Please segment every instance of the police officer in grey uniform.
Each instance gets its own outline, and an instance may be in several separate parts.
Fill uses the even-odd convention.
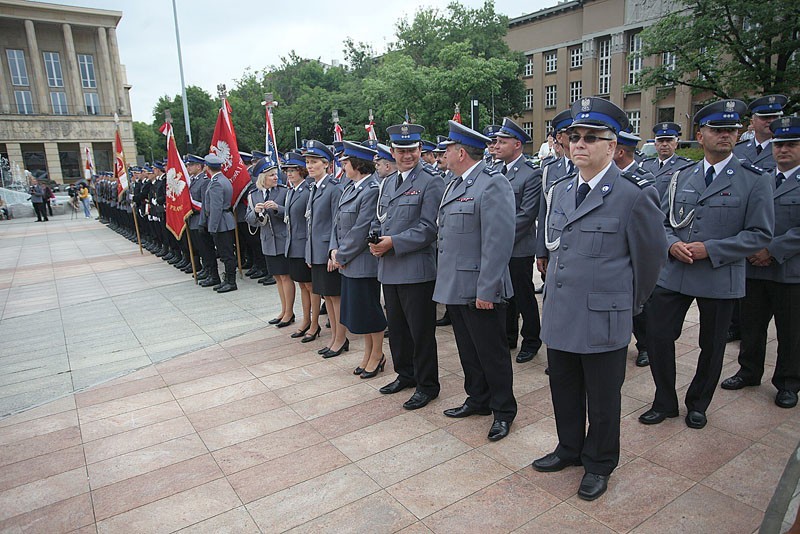
[[[662,204],[669,247],[669,259],[661,274],[648,306],[647,343],[656,390],[653,406],[638,418],[643,424],[657,424],[678,414],[678,399],[676,388],[675,340],[681,335],[684,318],[692,302],[697,301],[700,317],[700,352],[695,375],[686,393],[685,402],[688,412],[684,420],[690,428],[701,429],[708,423],[706,415],[721,373],[727,331],[736,300],[745,294],[745,258],[768,246],[773,233],[774,213],[771,187],[757,168],[739,162],[732,152],[746,105],[734,99],[715,102],[699,110],[693,119],[698,125],[697,138],[704,151],[704,160],[688,166],[673,175]]]
[[[556,472],[573,465],[583,465],[585,471],[577,495],[584,500],[594,500],[606,491],[609,477],[618,464],[620,448],[621,389],[625,375],[627,350],[632,330],[632,319],[650,295],[666,257],[666,242],[656,190],[646,182],[621,173],[612,160],[618,133],[629,126],[626,113],[610,102],[600,98],[584,98],[575,102],[571,110],[574,121],[568,131],[571,155],[579,171],[578,176],[569,176],[555,183],[546,193],[545,244],[550,252],[543,305],[542,339],[547,344],[550,384],[559,442],[554,452],[534,461],[533,468],[543,472]],[[587,411],[589,424],[586,431]]]
[[[742,338],[738,359],[740,367],[736,374],[720,383],[723,389],[736,390],[748,386],[758,386],[763,376],[769,322],[774,316],[778,343],[776,364],[771,383],[778,389],[774,404],[780,407],[791,408],[797,405],[800,382],[800,287],[800,117],[785,117],[773,121],[770,127],[774,135],[771,146],[777,168],[763,176],[773,187],[773,201],[775,213],[774,237],[766,247],[747,258],[746,275],[746,295],[742,302]]]
[[[689,159],[675,154],[681,134],[681,128],[679,124],[671,122],[663,122],[654,126],[653,131],[657,156],[644,159],[641,163],[642,168],[652,173],[655,178],[655,185],[661,199],[666,191],[671,177],[677,170],[693,162]]]
[[[740,161],[748,163],[764,171],[771,171],[776,167],[770,144],[773,134],[770,128],[772,122],[783,115],[783,110],[788,100],[785,95],[767,95],[754,100],[748,105],[748,109],[751,114],[751,121],[754,127],[754,139],[738,142],[734,148],[733,153]]]
[[[518,336],[520,332],[518,319],[521,313],[523,320],[521,333],[523,337],[520,351],[516,358],[517,363],[524,363],[532,360],[541,346],[539,312],[533,285],[533,267],[535,259],[536,239],[535,223],[539,214],[542,182],[542,171],[526,160],[522,153],[525,144],[531,142],[531,137],[520,127],[509,118],[504,118],[501,128],[496,132],[495,143],[495,153],[499,161],[495,168],[507,178],[512,187],[515,198],[515,229],[514,246],[509,266],[514,294],[508,301],[506,332],[510,346],[516,346]]]
[[[488,169],[482,158],[484,147],[491,141],[488,137],[451,120],[446,151],[448,166],[454,177],[445,190],[438,212],[438,267],[433,297],[435,301],[447,305],[464,374],[464,387],[468,396],[463,405],[443,411],[446,416],[458,418],[474,415],[494,415],[494,421],[488,433],[488,440],[497,441],[507,436],[517,412],[517,405],[513,392],[513,374],[506,336],[506,300],[514,295],[508,266],[511,259],[515,233],[515,206],[512,186],[503,175]]]
[[[212,253],[208,252],[208,240],[211,236],[206,232],[201,232],[200,215],[203,197],[208,184],[209,180],[203,169],[204,159],[194,154],[188,154],[184,159],[189,175],[189,191],[191,199],[192,212],[187,221],[191,239],[195,252],[195,263],[199,257],[202,263],[202,269],[196,270],[198,281],[205,279],[210,270],[206,266],[217,258],[209,258],[213,253],[213,242],[211,246]]]
[[[218,286],[214,286],[215,292],[224,293],[237,290],[236,279],[236,260],[234,254],[234,232],[236,221],[231,208],[233,190],[231,182],[221,171],[223,160],[214,153],[205,156],[205,164],[211,172],[212,176],[206,189],[203,204],[203,209],[207,214],[207,228],[212,237],[219,256],[225,268],[224,281]]]

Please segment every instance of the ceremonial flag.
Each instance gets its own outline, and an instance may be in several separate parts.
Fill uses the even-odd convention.
[[[123,192],[127,190],[129,184],[128,179],[127,168],[124,155],[123,147],[119,131],[117,127],[115,139],[115,151],[114,174],[117,181],[117,199],[121,198]]]
[[[371,140],[378,141],[377,136],[375,132],[375,126],[373,116],[370,109],[369,123],[365,127],[368,135],[368,139]]]
[[[405,116],[403,125],[404,124],[409,124],[411,123],[411,119],[408,112],[407,107],[405,110]]]
[[[192,204],[187,177],[189,176],[184,163],[178,152],[171,123],[167,122],[159,129],[167,138],[166,192],[166,226],[179,241],[186,227],[186,219],[192,214]]]
[[[455,111],[452,120],[460,124],[462,123],[462,121],[460,113],[460,109],[458,104],[456,104],[455,107]]]
[[[266,105],[266,142],[265,151],[267,155],[267,160],[274,164],[278,164],[279,162],[280,156],[277,149],[272,109],[272,105]]]
[[[223,104],[219,112],[211,144],[210,151],[215,154],[223,160],[222,173],[231,181],[233,188],[232,207],[236,206],[251,182],[249,173],[240,156],[233,124],[230,118],[232,111],[227,99],[223,99]]]
[[[91,156],[91,152],[88,146],[86,146],[85,149],[86,162],[85,169],[85,178],[89,182],[94,174],[94,165]]]
[[[333,163],[334,167],[333,174],[335,178],[339,179],[344,175],[344,171],[337,157],[334,157]],[[334,137],[333,135],[334,142],[343,142],[343,130],[337,120],[334,127]]]

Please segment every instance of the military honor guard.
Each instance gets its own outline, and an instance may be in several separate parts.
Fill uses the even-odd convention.
[[[513,392],[513,374],[506,334],[507,300],[513,296],[509,266],[515,241],[515,205],[513,187],[503,175],[488,168],[482,157],[489,138],[454,121],[449,121],[449,138],[446,151],[448,168],[454,177],[445,190],[438,212],[438,267],[433,299],[447,306],[464,374],[464,388],[468,397],[462,405],[444,411],[445,416],[459,418],[475,415],[493,415],[494,419],[488,434],[488,440],[497,441],[507,436],[517,412],[517,404]]]
[[[584,500],[595,500],[606,491],[609,477],[619,463],[621,390],[625,375],[627,348],[631,337],[632,321],[650,294],[666,257],[666,241],[656,192],[648,182],[620,172],[613,162],[618,134],[629,126],[625,112],[602,98],[585,98],[575,102],[570,110],[574,120],[567,132],[572,160],[578,168],[578,176],[567,176],[553,185],[546,193],[545,242],[550,253],[543,306],[542,339],[547,345],[551,392],[559,442],[553,453],[533,461],[533,469],[544,472],[555,472],[574,465],[583,465],[584,473],[577,495]]]
[[[224,161],[215,154],[211,153],[204,158],[206,169],[212,175],[205,192],[202,209],[206,217],[200,220],[205,221],[207,228],[213,239],[214,244],[225,269],[224,280],[213,287],[219,294],[237,290],[236,275],[236,259],[234,253],[234,232],[236,221],[231,208],[233,189],[231,182],[221,171]]]
[[[378,144],[376,147],[376,154],[374,158],[378,180],[381,181],[397,171],[397,165],[391,153],[391,148],[383,144]]]
[[[772,171],[776,165],[770,145],[773,135],[770,125],[773,121],[783,115],[783,110],[788,100],[785,95],[767,95],[754,100],[747,106],[751,116],[751,124],[753,125],[754,139],[738,142],[734,148],[734,154],[740,161],[748,163],[764,171]]]
[[[676,387],[675,341],[681,334],[684,318],[693,300],[698,303],[700,328],[700,353],[695,374],[685,396],[687,427],[701,429],[707,424],[706,412],[710,404],[721,373],[727,331],[736,300],[745,295],[745,259],[768,246],[773,234],[774,216],[772,187],[758,169],[737,159],[732,152],[746,106],[742,101],[730,99],[714,102],[698,111],[693,120],[698,125],[697,138],[704,151],[703,161],[685,167],[673,175],[662,203],[669,250],[669,259],[661,274],[648,306],[647,343],[656,391],[652,407],[638,417],[642,424],[656,424],[679,414]]]
[[[681,134],[681,128],[679,124],[671,122],[662,122],[653,127],[653,131],[657,156],[644,159],[641,163],[641,167],[653,174],[656,180],[655,185],[661,199],[666,191],[671,177],[678,169],[693,162],[689,159],[675,154]]]
[[[216,254],[211,236],[205,230],[200,223],[200,213],[204,195],[210,179],[204,171],[204,159],[194,154],[188,154],[184,159],[189,178],[189,189],[192,205],[192,212],[187,221],[188,228],[194,249],[195,257],[200,259],[201,267],[197,273],[198,283],[210,276],[210,263],[216,263]],[[212,286],[220,282],[216,280]]]
[[[745,387],[759,385],[764,373],[768,326],[774,316],[778,342],[776,363],[771,382],[778,391],[774,402],[781,408],[791,408],[797,405],[800,382],[800,273],[800,117],[785,117],[773,121],[770,126],[773,136],[770,145],[776,168],[762,177],[771,185],[775,217],[774,236],[764,248],[747,257],[746,274],[746,292],[741,309],[741,342],[738,360],[740,367],[736,374],[720,383],[723,389],[736,390]]]

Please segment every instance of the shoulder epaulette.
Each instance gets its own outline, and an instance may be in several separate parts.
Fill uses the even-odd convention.
[[[543,165],[542,164],[542,168],[549,166],[559,161],[561,161],[561,158],[557,158],[550,161],[549,161]]]
[[[570,180],[575,176],[571,175],[568,175],[558,179],[554,182],[552,183],[548,189],[548,191],[552,189],[558,184],[564,181]]]
[[[652,161],[656,159],[656,156],[653,156],[645,158],[640,162],[644,163],[645,162]]]
[[[330,183],[334,185],[338,185],[341,183],[341,179],[334,177],[333,176],[330,180]]]
[[[743,144],[744,144],[748,143],[752,141],[752,139],[746,139],[744,140],[738,141],[736,144],[736,146]]]
[[[539,166],[534,164],[533,162],[527,159],[524,160],[524,161],[527,166],[532,169],[535,170],[539,168]]]
[[[635,173],[641,176],[653,176],[653,174],[645,169],[639,166],[638,165],[634,171],[634,173]]]
[[[640,188],[644,188],[652,183],[650,180],[642,178],[637,175],[639,168],[633,171],[627,170],[621,172],[620,175],[636,185]]]
[[[693,166],[697,163],[690,160],[688,160],[690,161],[686,164],[677,168],[673,173],[674,175],[674,172],[682,171],[687,168]]]
[[[492,176],[496,175],[501,174],[501,173],[493,168],[491,168],[487,166],[483,170],[483,172],[487,174]]]
[[[370,189],[374,188],[378,188],[380,187],[378,182],[376,181],[370,181],[368,184],[368,185]]]
[[[275,185],[278,187],[287,188],[288,186],[284,184],[279,183]]]
[[[684,156],[677,156],[677,159],[682,160],[688,162],[694,162],[691,159]]]
[[[740,161],[741,166],[746,169],[759,175],[761,175],[765,172],[764,169],[757,167],[746,161]]]

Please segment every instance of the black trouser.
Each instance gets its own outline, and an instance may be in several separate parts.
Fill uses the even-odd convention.
[[[217,232],[212,234],[214,244],[222,262],[223,262],[225,269],[225,273],[228,275],[233,275],[236,271],[236,260],[234,254],[234,244],[235,238],[233,229],[229,231]]]
[[[741,367],[736,374],[746,382],[759,383],[764,373],[764,364],[766,356],[767,331],[770,320],[774,316],[778,342],[776,367],[772,379],[772,384],[779,390],[800,391],[800,284],[790,284],[747,278],[746,283],[746,296],[741,301],[741,341],[738,361]]]
[[[514,420],[517,412],[517,405],[513,392],[513,373],[510,354],[505,333],[506,315],[506,305],[498,306],[490,310],[479,310],[466,305],[448,305],[447,309],[450,316],[461,363],[465,375],[464,386],[467,396],[466,405],[479,409],[489,408],[493,411],[495,419],[510,422]]]
[[[568,352],[547,348],[549,379],[559,442],[555,452],[561,459],[569,461],[580,459],[586,472],[608,476],[618,466],[620,447],[621,388],[625,377],[627,346],[613,351],[585,354]],[[588,433],[586,429],[587,410],[589,424]]]
[[[48,220],[47,213],[46,214],[45,204],[42,202],[33,202],[34,211],[38,221],[44,220]]]
[[[211,234],[204,227],[197,232],[199,236],[198,243],[201,253],[203,266],[212,277],[219,277],[216,248]]]
[[[655,397],[652,408],[658,412],[678,412],[678,400],[675,388],[676,378],[675,341],[680,337],[685,316],[692,302],[696,299],[700,315],[699,345],[701,349],[694,377],[686,393],[685,403],[688,410],[705,413],[711,401],[721,374],[727,333],[736,299],[714,299],[689,296],[657,286],[652,295],[649,304],[647,332],[650,367],[656,387]]]
[[[389,333],[389,342],[394,368],[402,382],[409,384],[416,384],[417,391],[436,397],[440,390],[438,375],[438,355],[435,335],[436,305],[432,299],[435,281],[414,284],[384,284],[383,289]]]
[[[636,342],[635,345],[639,352],[647,351],[647,316],[648,304],[646,303],[643,310],[637,315],[633,316],[633,333]]]
[[[46,208],[50,216],[53,216],[53,212],[52,210],[51,203],[49,200],[45,202]]]
[[[538,306],[535,296],[535,289],[533,283],[533,268],[535,257],[511,257],[509,264],[509,269],[514,295],[508,302],[506,317],[506,332],[509,343],[512,347],[516,345],[519,329],[518,319],[520,314],[522,315],[522,338],[521,351],[537,352],[542,344],[540,337],[541,326]]]

